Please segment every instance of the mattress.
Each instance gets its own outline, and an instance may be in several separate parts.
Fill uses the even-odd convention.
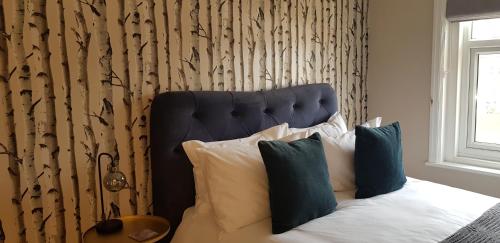
[[[338,204],[336,211],[326,216],[311,221],[282,234],[272,235],[271,230],[271,217],[247,226],[230,233],[222,232],[216,223],[212,214],[199,214],[192,208],[187,209],[184,214],[183,219],[173,238],[172,243],[204,242],[209,243],[293,243],[306,242],[315,243],[338,242],[413,242],[439,242],[479,217],[484,212],[498,203],[500,199],[487,196],[431,182],[408,178],[406,185],[398,191],[366,199],[353,199],[354,191],[336,193]]]

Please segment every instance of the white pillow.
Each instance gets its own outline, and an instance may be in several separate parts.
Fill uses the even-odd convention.
[[[232,232],[238,229],[271,216],[270,215],[268,180],[265,167],[258,146],[251,144],[232,144],[208,148],[199,148],[198,153],[204,160],[204,170],[208,193],[216,221],[223,231],[228,232]]]
[[[316,132],[320,132],[322,136],[328,136],[335,137],[347,132],[347,127],[343,118],[339,112],[337,112],[331,116],[327,122],[321,123],[311,127],[303,128],[289,128],[290,134],[297,133],[303,133],[306,138]]]
[[[226,232],[231,232],[250,224],[257,222],[270,216],[270,212],[267,175],[263,161],[257,146],[257,139],[250,142],[243,143],[233,142],[217,143],[216,146],[210,146],[200,147],[196,148],[198,160],[203,161],[202,172],[206,183],[205,187],[214,213],[215,219],[219,226]],[[295,128],[288,128],[290,132],[294,131],[299,133],[285,137],[287,141],[290,141],[309,136],[315,132],[319,132],[324,136],[340,136],[347,131],[344,120],[340,114],[335,114],[330,119],[330,123],[323,123],[312,127],[299,129]],[[265,140],[275,140],[285,136],[271,138],[269,135]]]
[[[287,124],[276,126],[243,139],[204,143],[200,141],[187,141],[182,144],[193,166],[196,191],[196,202],[195,207],[197,212],[206,213],[213,209],[216,220],[223,230],[228,232],[258,221],[270,216],[268,193],[267,174],[256,142],[262,140],[277,140],[294,132],[303,131],[307,136],[317,131],[333,136],[337,136],[348,131],[342,118],[338,113],[330,117],[331,123],[339,124],[335,126],[325,122],[312,127],[299,129],[295,128],[289,129]],[[241,205],[246,205],[243,209]]]
[[[336,138],[328,137],[322,137],[322,142],[324,149],[330,177],[330,181],[335,191],[341,192],[342,191],[350,191],[356,189],[355,183],[354,164],[355,135],[353,131],[351,131],[350,131]]]
[[[210,202],[208,198],[206,186],[206,180],[204,177],[204,159],[199,156],[197,149],[202,148],[225,147],[236,144],[247,144],[257,146],[258,141],[263,140],[274,140],[289,135],[288,124],[285,123],[280,125],[269,128],[245,138],[231,140],[210,142],[204,142],[196,140],[187,141],[182,144],[187,155],[193,166],[193,171],[195,183],[196,196],[195,201],[195,208],[197,212],[202,213],[210,212],[211,208]]]
[[[356,190],[355,182],[354,167],[355,131],[351,130],[337,136],[331,136],[330,134],[324,133],[324,130],[304,130],[304,131],[290,135],[281,139],[284,141],[291,141],[307,137],[311,135],[315,132],[319,132],[321,136],[322,142],[324,149],[331,183],[335,192]],[[336,114],[337,117],[332,116],[328,123],[332,127],[340,129],[346,128],[346,125],[340,114]],[[379,127],[382,119],[380,116],[361,125],[367,127]]]
[[[197,186],[197,205],[205,210],[211,206],[217,224],[226,232],[231,232],[243,227],[271,216],[270,212],[267,175],[263,161],[256,143],[261,140],[279,140],[290,141],[306,137],[318,131],[325,138],[324,147],[330,149],[325,152],[327,159],[343,156],[340,161],[351,161],[350,154],[343,151],[354,151],[353,134],[349,135],[344,121],[340,114],[335,114],[327,122],[312,127],[299,129],[288,129],[288,127],[274,127],[248,138],[228,141],[204,143],[197,141],[190,141],[183,144],[186,150],[195,148],[195,153],[188,154],[193,164],[195,173],[195,182]],[[330,174],[333,175],[332,181],[341,189],[345,190],[354,189],[353,162],[339,162],[329,166]],[[364,126],[371,126],[380,123],[380,118],[369,122]],[[288,131],[298,131],[300,132],[285,137]]]
[[[325,153],[329,167],[330,178],[335,191],[350,191],[356,189],[355,183],[354,160],[355,140],[356,142],[355,130],[351,130],[336,138],[330,137],[326,137],[322,140],[323,142]],[[360,125],[362,126],[367,127],[380,127],[382,119],[380,116]]]

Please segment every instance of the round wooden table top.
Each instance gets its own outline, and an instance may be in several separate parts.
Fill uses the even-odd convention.
[[[136,233],[140,231],[145,229],[149,229],[154,231],[159,234],[153,238],[148,240],[142,241],[142,243],[146,242],[151,243],[159,241],[167,235],[170,229],[170,225],[168,221],[161,217],[156,216],[140,215],[134,215],[132,216],[125,216],[120,218],[123,223],[123,229],[120,231],[112,234],[106,235],[101,235],[96,232],[95,227],[91,228],[84,233],[83,240],[84,243],[99,243],[103,242],[108,243],[136,243],[139,242],[129,237],[129,234]]]

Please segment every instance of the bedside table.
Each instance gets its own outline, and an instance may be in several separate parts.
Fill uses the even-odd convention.
[[[170,229],[170,225],[168,221],[161,217],[156,216],[138,215],[131,216],[125,216],[120,218],[123,223],[123,229],[120,231],[112,234],[104,235],[97,234],[95,227],[93,227],[86,231],[83,236],[83,243],[135,243],[140,242],[133,239],[128,236],[129,234],[138,232],[144,229],[150,229],[160,234],[159,235],[149,240],[142,241],[141,243],[152,243],[160,240],[164,238],[168,233]]]

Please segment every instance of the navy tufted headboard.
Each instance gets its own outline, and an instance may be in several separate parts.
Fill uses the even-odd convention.
[[[214,141],[241,138],[278,124],[287,122],[292,127],[308,127],[325,121],[338,110],[336,96],[330,85],[326,84],[311,84],[268,91],[248,92],[236,92],[198,91],[166,92],[155,97],[151,110],[151,158],[154,214],[168,219],[172,227],[166,241],[170,240],[179,224],[185,209],[194,205],[195,192],[192,166],[182,148],[181,143],[188,140]]]

